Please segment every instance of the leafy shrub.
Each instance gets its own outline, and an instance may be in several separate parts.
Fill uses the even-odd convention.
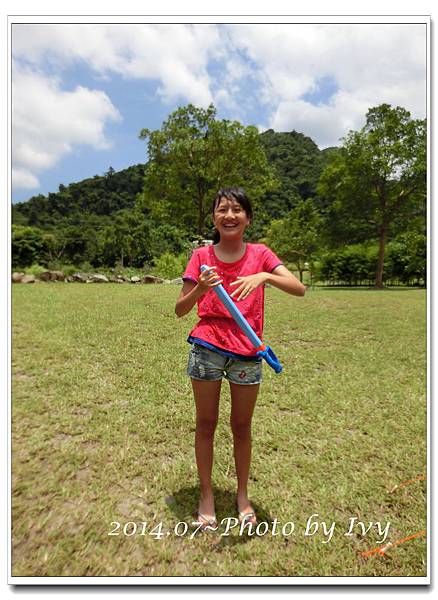
[[[315,274],[319,280],[328,280],[333,282],[344,283],[351,285],[357,285],[364,281],[370,281],[374,279],[376,270],[378,251],[378,247],[377,243],[365,243],[346,246],[341,249],[329,252],[322,256],[320,260]]]
[[[173,225],[167,224],[159,224],[161,225],[151,227],[150,242],[149,249],[154,259],[154,260],[159,259],[164,255],[170,255],[179,256],[182,252],[186,252],[190,247],[190,241],[191,237],[183,228],[179,228]]]
[[[424,284],[426,280],[427,256],[427,243],[426,236],[422,233],[417,231],[411,230],[398,235],[395,240],[388,243],[387,247],[388,275],[399,279],[404,283],[410,283],[413,279]]]
[[[34,277],[38,277],[41,273],[47,271],[47,268],[35,263],[25,269],[24,271],[26,274],[30,274],[36,276]]]
[[[79,268],[80,271],[86,273],[90,273],[96,270],[94,268],[89,261],[84,261],[80,263]]]
[[[378,258],[378,243],[367,242],[360,244],[350,245],[324,254],[315,266],[315,278],[319,281],[328,281],[353,285],[373,281],[375,277]],[[426,278],[426,253],[427,249],[426,236],[416,231],[408,231],[401,234],[386,244],[383,279],[386,282],[396,280],[409,285],[414,280],[419,283],[425,284]]]
[[[12,265],[14,269],[28,267],[40,261],[41,259],[44,247],[43,235],[42,231],[35,227],[16,225],[12,225]]]
[[[67,276],[72,275],[80,270],[75,266],[73,265],[61,265],[59,269],[61,271]]]
[[[182,253],[177,256],[167,252],[155,259],[154,260],[154,266],[152,273],[157,276],[167,279],[173,279],[181,276],[185,269],[187,262],[187,257],[186,253]]]

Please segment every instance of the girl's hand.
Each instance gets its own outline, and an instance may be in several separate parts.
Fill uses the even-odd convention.
[[[198,279],[198,285],[202,292],[203,293],[207,292],[209,289],[218,285],[223,281],[218,274],[213,271],[218,267],[213,266],[201,272]]]
[[[231,286],[239,285],[230,295],[232,298],[239,294],[237,301],[246,299],[246,297],[258,287],[266,282],[268,274],[264,272],[259,273],[243,277],[239,276],[235,281],[230,283],[230,287]]]

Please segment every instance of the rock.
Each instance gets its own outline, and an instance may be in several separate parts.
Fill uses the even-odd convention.
[[[12,282],[15,283],[21,283],[22,281],[22,279],[25,275],[25,273],[21,272],[16,272],[12,273]]]
[[[54,280],[57,281],[65,281],[66,277],[64,273],[60,271],[52,271],[51,274]]]
[[[88,281],[99,283],[109,282],[107,281],[109,281],[107,277],[105,275],[96,273],[94,273],[90,275],[89,274]]]
[[[158,284],[159,283],[164,283],[164,279],[151,275],[147,275],[143,276],[142,282],[146,284],[154,283]]]
[[[140,277],[136,276],[133,276],[130,278],[130,282],[133,283],[140,283],[141,281]]]
[[[179,285],[183,284],[183,279],[180,277],[177,278],[172,280],[168,283]]]
[[[87,274],[78,272],[71,275],[73,281],[78,281],[84,283],[88,280],[89,276]]]
[[[37,278],[33,275],[24,275],[21,279],[21,283],[35,283],[36,279]]]
[[[38,278],[43,281],[64,281],[66,278],[64,274],[60,271],[46,271],[42,273],[41,273]]]

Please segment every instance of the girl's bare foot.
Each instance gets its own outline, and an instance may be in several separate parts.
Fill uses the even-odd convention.
[[[199,501],[198,510],[198,515],[200,522],[204,522],[209,523],[216,522],[216,517],[215,510],[213,492],[205,494],[201,494]]]
[[[237,499],[237,508],[239,515],[239,522],[245,521],[255,525],[257,521],[256,518],[255,512],[246,494],[239,494],[238,492]]]

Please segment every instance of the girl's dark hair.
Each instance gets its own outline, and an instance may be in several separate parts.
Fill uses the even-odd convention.
[[[242,188],[238,187],[230,187],[228,188],[223,188],[218,191],[214,199],[212,206],[212,213],[213,215],[222,198],[226,198],[230,200],[234,200],[240,204],[246,213],[247,217],[252,221],[253,215],[252,207],[250,201],[245,192]],[[214,228],[213,241],[214,245],[220,241],[220,235],[218,231]]]

